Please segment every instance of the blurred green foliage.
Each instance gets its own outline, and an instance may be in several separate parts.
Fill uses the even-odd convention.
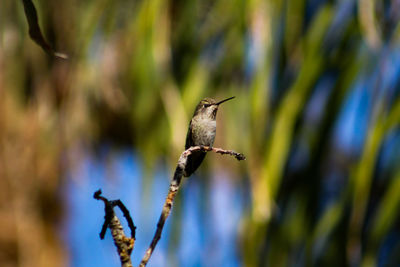
[[[312,266],[368,266],[398,263],[399,243],[399,154],[394,151],[384,159],[384,145],[389,139],[398,145],[400,115],[399,82],[395,78],[400,66],[396,61],[399,57],[399,1],[304,1],[261,0],[173,1],[116,1],[106,0],[34,1],[39,14],[39,23],[48,42],[57,50],[69,54],[69,59],[65,61],[50,57],[29,39],[28,28],[21,1],[5,0],[0,5],[0,173],[4,200],[12,198],[16,208],[0,207],[2,229],[22,229],[19,234],[2,237],[0,247],[14,248],[0,260],[11,264],[15,260],[30,266],[60,266],[57,255],[63,255],[63,249],[53,237],[62,212],[42,213],[52,201],[59,211],[62,206],[57,194],[62,187],[66,168],[80,159],[70,158],[65,162],[66,152],[85,146],[95,150],[105,142],[116,147],[133,146],[143,158],[149,174],[160,158],[166,158],[172,172],[176,161],[184,146],[188,122],[197,103],[203,97],[223,98],[235,95],[236,100],[219,111],[216,146],[239,151],[247,156],[245,165],[225,159],[207,163],[219,168],[224,165],[238,185],[247,180],[252,201],[248,213],[243,215],[243,227],[240,231],[240,255],[245,266]],[[354,119],[353,140],[362,140],[342,146],[338,136],[347,126],[339,122],[353,111],[345,108],[348,100],[357,91],[367,96],[358,104],[366,111]],[[33,252],[21,251],[18,247],[27,243],[39,247]],[[397,234],[393,245],[385,245],[388,236]],[[33,231],[34,238],[25,237],[25,231]],[[383,248],[387,258],[378,260]],[[336,191],[334,196],[326,196],[328,190]],[[30,226],[24,224],[24,219],[31,221]],[[36,256],[37,251],[44,253],[42,257]]]

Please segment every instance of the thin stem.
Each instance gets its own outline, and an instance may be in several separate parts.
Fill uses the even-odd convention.
[[[215,148],[204,146],[194,146],[196,147],[191,147],[182,153],[180,157],[172,180],[170,184],[169,190],[159,220],[157,224],[157,229],[148,249],[146,251],[139,266],[142,267],[146,266],[157,244],[161,237],[162,231],[167,218],[170,214],[173,204],[176,195],[180,187],[183,175],[183,172],[185,168],[187,163],[187,159],[190,154],[196,151],[202,151],[207,152],[212,151],[216,153],[223,154],[227,154],[233,156],[238,160],[245,160],[244,155],[230,150],[226,150],[219,148]]]

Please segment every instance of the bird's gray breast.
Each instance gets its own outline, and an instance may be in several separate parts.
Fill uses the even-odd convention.
[[[192,122],[193,140],[195,145],[212,146],[213,146],[214,141],[216,133],[216,120],[201,118],[194,118]]]

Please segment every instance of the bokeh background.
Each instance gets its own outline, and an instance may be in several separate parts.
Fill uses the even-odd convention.
[[[244,163],[230,157],[210,154],[195,175],[184,182],[159,244],[148,266],[399,266],[400,262],[400,79],[400,0],[338,0],[236,0],[118,1],[112,0],[58,1],[34,0],[44,36],[55,49],[68,54],[69,60],[61,60],[48,55],[30,39],[22,1],[1,0],[0,9],[0,266],[120,266],[109,232],[103,242],[98,237],[103,221],[103,204],[92,198],[93,192],[101,187],[105,196],[123,201],[130,211],[137,228],[137,241],[132,256],[135,265],[139,262],[152,237],[177,159],[183,150],[188,123],[199,100],[207,96],[220,100],[233,95],[237,98],[222,105],[217,115],[218,127],[215,146],[242,152],[248,157]]]

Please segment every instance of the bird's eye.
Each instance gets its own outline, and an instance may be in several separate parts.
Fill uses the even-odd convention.
[[[203,104],[203,108],[206,108],[207,107],[206,104]]]

